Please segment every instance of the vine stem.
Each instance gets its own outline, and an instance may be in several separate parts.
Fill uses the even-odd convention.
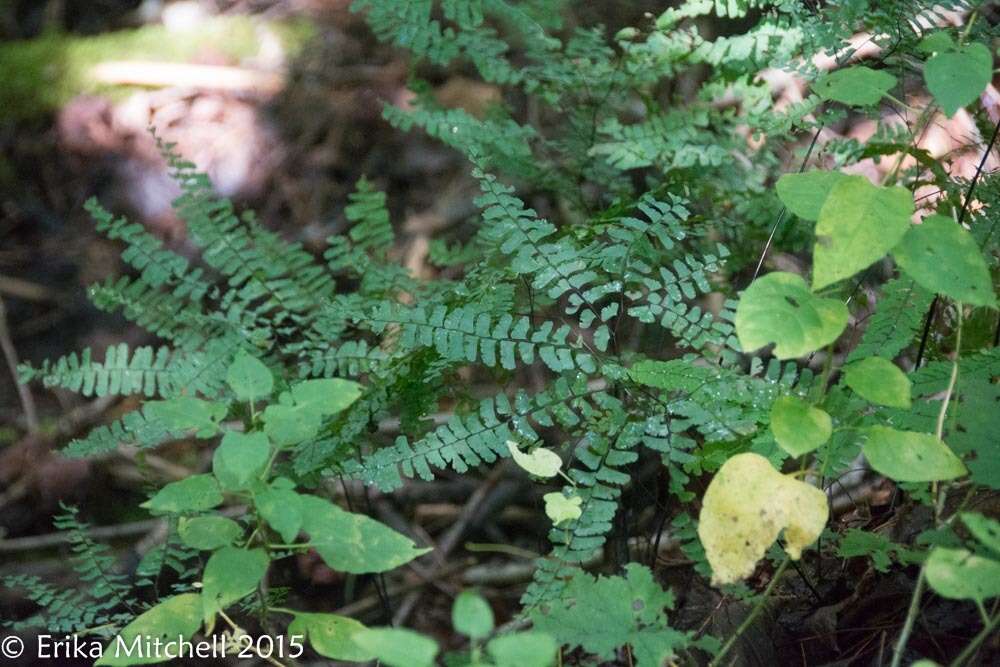
[[[756,604],[732,636],[731,635],[719,652],[708,665],[708,667],[718,667],[722,664],[722,660],[732,648],[741,635],[748,629],[762,610],[767,600],[790,562],[790,557],[786,556],[783,561],[779,564],[771,580]]]
[[[961,664],[973,656],[982,642],[994,632],[1000,624],[1000,613],[992,618],[963,650],[949,665],[949,667],[960,667]]]
[[[925,569],[922,564],[910,603],[904,624],[896,645],[892,661],[890,667],[899,667],[901,663],[905,647],[914,626],[919,610],[919,605],[922,595],[925,583]]]

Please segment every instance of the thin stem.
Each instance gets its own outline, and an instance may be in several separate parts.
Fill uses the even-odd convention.
[[[732,648],[741,635],[748,629],[762,610],[764,605],[769,597],[790,561],[790,557],[786,556],[776,569],[771,580],[754,607],[737,629],[733,635],[729,638],[723,646],[720,651],[710,663],[708,667],[718,667],[722,664],[722,660]]]
[[[960,667],[964,662],[972,657],[984,640],[991,636],[1000,624],[1000,614],[998,614],[987,624],[983,628],[963,650],[948,667]]]
[[[901,663],[905,648],[919,612],[919,606],[925,584],[925,571],[923,565],[920,570],[914,591],[912,595],[905,622],[898,639],[890,667],[899,667]]]
[[[961,351],[963,311],[962,303],[956,303],[957,315],[955,356],[949,381],[938,415],[935,434],[938,440],[942,440],[944,423],[952,395],[957,381],[959,370],[959,362]],[[944,502],[946,495],[944,491],[944,483],[939,486],[938,481],[934,481],[932,487],[935,498],[935,523],[940,525],[940,518],[943,511]]]

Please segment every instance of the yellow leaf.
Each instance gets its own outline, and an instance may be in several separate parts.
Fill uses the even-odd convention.
[[[562,462],[557,453],[539,446],[529,454],[522,452],[515,441],[508,440],[506,444],[516,464],[534,476],[547,478],[555,476],[561,468]]]
[[[827,497],[821,490],[776,471],[765,457],[751,453],[744,453],[732,457],[725,462],[710,484],[705,494],[699,520],[698,533],[713,573],[712,585],[733,583],[749,576],[781,531],[785,531],[786,551],[794,561],[800,558],[802,549],[813,543],[819,536],[828,518]]]
[[[547,515],[557,527],[560,523],[577,519],[582,515],[582,498],[575,495],[567,498],[561,491],[545,494],[543,497],[545,504],[545,511]]]

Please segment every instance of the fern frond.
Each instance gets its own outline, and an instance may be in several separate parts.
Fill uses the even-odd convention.
[[[904,277],[891,280],[883,285],[876,310],[871,316],[860,342],[851,352],[846,360],[848,364],[874,355],[892,359],[913,342],[914,338],[922,323],[933,296],[910,279]]]

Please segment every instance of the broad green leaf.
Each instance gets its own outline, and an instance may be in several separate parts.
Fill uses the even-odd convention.
[[[860,396],[873,403],[886,406],[907,409],[911,407],[911,382],[904,372],[889,360],[881,357],[870,357],[846,366],[844,377],[845,383]]]
[[[181,540],[184,544],[192,548],[202,550],[212,550],[222,547],[232,545],[244,532],[242,527],[236,522],[228,518],[220,516],[204,516],[191,518],[182,517],[179,522],[178,533]]]
[[[635,562],[625,565],[625,576],[600,576],[596,578],[584,571],[577,571],[558,595],[546,602],[547,609],[537,607],[530,612],[535,630],[548,634],[571,650],[579,646],[588,652],[596,654],[602,664],[613,661],[617,647],[630,645],[638,667],[659,667],[672,658],[676,649],[687,645],[688,636],[668,626],[666,611],[674,606],[673,594],[661,588],[648,568]]]
[[[921,224],[912,226],[900,242],[892,251],[892,255],[898,265],[921,286],[932,292],[940,293],[960,302],[981,306],[996,306],[997,302],[992,280],[982,252],[970,233],[956,222],[943,215],[933,215],[924,219]]]
[[[839,300],[819,297],[810,292],[803,279],[793,273],[775,272],[758,278],[743,292],[736,309],[735,320],[736,332],[742,349],[748,353],[771,343],[775,343],[774,356],[780,359],[799,357],[821,348],[834,341],[846,326],[848,315],[847,307]]]
[[[895,481],[908,482],[926,482],[951,479],[963,476],[968,472],[962,462],[943,441],[930,434],[896,430],[885,426],[875,426],[868,429],[867,439],[862,451],[873,469]]]
[[[834,186],[849,177],[840,172],[834,171],[813,170],[809,172],[785,174],[777,181],[776,191],[780,199],[790,212],[805,220],[814,221],[818,219],[822,206]]]
[[[1000,522],[987,517],[981,514],[972,512],[965,512],[960,515],[963,522],[978,541],[998,555],[1000,555]]]
[[[194,428],[197,437],[204,438],[210,437],[218,433],[220,421],[226,416],[227,408],[224,404],[208,401],[188,396],[181,396],[169,400],[153,401],[146,401],[143,410],[146,417],[160,422],[171,432],[183,431]]]
[[[486,650],[498,667],[550,667],[555,663],[559,647],[556,641],[547,634],[536,632],[522,632],[503,635],[492,640],[486,645]]]
[[[873,185],[863,176],[851,176],[834,185],[821,209],[815,229],[814,262],[812,288],[817,290],[853,275],[881,258],[900,241],[911,227],[910,218],[914,209],[912,194],[902,187],[880,187]]]
[[[354,640],[361,649],[369,652],[388,667],[429,667],[434,664],[434,659],[438,652],[438,645],[434,640],[410,630],[393,628],[367,628],[354,634]]]
[[[302,514],[302,527],[310,536],[309,543],[315,548],[327,565],[336,570],[357,574],[381,572],[395,568],[431,550],[430,548],[418,548],[410,539],[375,520],[363,515],[346,512],[325,499],[309,495],[299,495]]]
[[[290,390],[295,403],[298,406],[312,410],[324,416],[335,414],[345,409],[355,402],[362,392],[362,386],[355,382],[337,378],[332,379],[317,379],[303,381],[291,386]]]
[[[713,586],[736,582],[752,574],[757,563],[784,529],[785,549],[794,561],[800,558],[802,550],[817,539],[825,526],[828,516],[827,497],[822,490],[779,472],[761,455],[743,452],[728,459],[710,483],[704,495],[698,528],[698,534],[711,567]]]
[[[812,85],[813,90],[822,98],[853,106],[870,106],[878,103],[887,92],[896,85],[896,77],[882,70],[874,70],[864,66],[859,65],[840,69],[822,76]]]
[[[556,526],[564,522],[578,519],[582,514],[582,497],[575,495],[567,498],[562,491],[546,493],[543,497],[545,504],[545,513],[553,522]]]
[[[935,547],[926,561],[925,572],[928,584],[937,594],[949,599],[967,599],[981,602],[1000,595],[1000,561],[976,555],[967,550],[942,547]]]
[[[185,593],[164,599],[159,603],[137,617],[120,631],[117,637],[110,642],[94,665],[121,666],[167,662],[164,656],[154,651],[152,655],[138,656],[135,651],[125,654],[133,647],[133,643],[138,637],[141,646],[145,647],[146,643],[159,639],[163,642],[176,642],[179,638],[188,639],[197,632],[201,624],[201,596],[196,593]]]
[[[928,89],[941,106],[947,116],[951,117],[961,108],[972,102],[981,94],[992,79],[993,62],[990,50],[982,43],[973,43],[953,49],[937,53],[926,61],[924,68],[924,78]]]
[[[918,44],[917,49],[922,52],[927,53],[931,53],[949,50],[953,49],[955,45],[953,40],[948,32],[941,30],[932,33],[923,38]]]
[[[557,475],[562,466],[562,460],[556,453],[543,447],[537,447],[529,454],[522,452],[515,441],[507,440],[507,447],[514,461],[517,465],[531,474],[538,477],[548,478]]]
[[[255,479],[259,477],[266,467],[270,457],[271,451],[267,436],[262,432],[244,433],[227,430],[213,457],[213,472],[223,489],[232,491],[244,489]]]
[[[801,456],[815,449],[826,442],[832,434],[832,422],[830,416],[823,410],[812,406],[801,399],[793,396],[779,397],[773,404],[770,412],[771,420],[771,429],[780,447],[793,456]]]
[[[247,550],[234,547],[225,547],[213,553],[205,566],[202,583],[202,616],[205,623],[206,633],[210,633],[213,627],[216,613],[231,604],[254,592],[267,570],[269,563],[267,552],[262,549]]]
[[[278,532],[286,543],[290,543],[295,540],[302,526],[302,512],[299,494],[289,489],[272,487],[255,495],[254,502],[257,509],[261,516],[272,528]]]
[[[166,485],[148,501],[144,502],[139,506],[156,513],[200,512],[214,508],[223,502],[223,497],[220,491],[218,483],[213,475],[205,474],[198,474]]]
[[[266,365],[259,360],[242,350],[227,371],[226,381],[238,399],[244,401],[252,401],[268,397],[273,389],[273,375]]]
[[[265,425],[264,430],[268,437],[278,446],[284,446],[296,444],[313,438],[318,432],[322,424],[322,416],[317,412],[292,405],[280,404],[272,404],[267,407],[263,414]],[[281,396],[286,397],[287,393]]]
[[[305,381],[292,386],[289,392],[283,392],[279,397],[279,402],[268,406],[264,411],[265,431],[272,441],[281,446],[296,444],[307,440],[315,436],[321,427],[323,418],[341,411],[354,402],[360,395],[362,388],[358,383],[340,379],[321,379]]]
[[[289,637],[304,636],[316,652],[325,657],[337,660],[356,662],[367,662],[375,659],[376,655],[355,643],[354,638],[357,633],[366,629],[364,625],[351,618],[334,614],[316,613],[298,613],[288,628],[287,634]]]
[[[459,594],[452,607],[452,623],[455,630],[460,633],[475,640],[485,639],[494,629],[494,614],[488,602],[476,592],[467,590]]]

